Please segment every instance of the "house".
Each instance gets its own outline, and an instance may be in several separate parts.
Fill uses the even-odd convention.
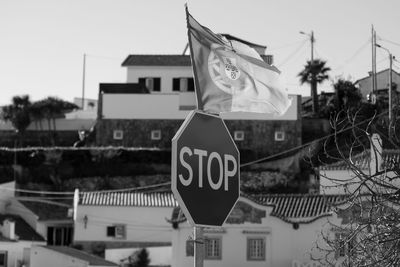
[[[8,200],[6,207],[6,212],[12,214],[21,216],[29,225],[32,228],[45,240],[47,245],[65,246],[72,245],[73,231],[72,204],[65,204],[61,202],[52,201],[36,197],[15,197]]]
[[[46,243],[43,237],[38,234],[32,227],[18,215],[2,213],[0,216],[0,267],[13,267],[20,266],[25,263],[29,262],[29,251],[32,245],[45,245]]]
[[[127,68],[127,84],[100,84],[99,93],[98,120],[96,126],[96,144],[102,146],[153,147],[163,149],[170,149],[170,141],[190,111],[196,108],[196,101],[190,56],[186,55],[129,55],[121,65]],[[300,96],[292,95],[292,104],[287,112],[281,116],[241,112],[229,113],[223,113],[221,116],[224,120],[241,153],[248,154],[253,159],[274,154],[301,145],[301,137]],[[265,53],[265,47],[249,43],[261,53]],[[272,63],[272,56],[261,55],[265,60]]]
[[[106,191],[102,192],[81,192],[76,200],[74,228],[74,246],[80,246],[86,251],[95,254],[105,256],[107,260],[111,260],[118,263],[122,261],[139,248],[145,247],[150,249],[150,258],[157,259],[162,258],[170,262],[172,234],[172,227],[168,221],[174,208],[178,205],[171,192],[158,192],[146,193],[131,191],[123,191],[119,190],[119,192]],[[151,255],[156,252],[159,255]]]
[[[51,267],[55,266],[62,267],[99,267],[120,266],[112,262],[107,261],[97,256],[92,255],[85,252],[70,247],[60,246],[33,246],[30,253],[30,267]]]
[[[375,93],[378,99],[380,98],[387,103],[388,99],[389,75],[389,69],[386,69],[376,73],[376,81],[377,87]],[[362,99],[365,101],[369,99],[372,100],[372,72],[369,72],[369,76],[359,79],[354,83],[359,89],[362,95]],[[392,85],[395,92],[394,97],[400,93],[400,74],[393,70],[392,71]]]
[[[372,176],[381,171],[386,167],[393,163],[400,162],[400,150],[387,150],[382,148],[382,138],[377,134],[373,134],[371,138],[370,149],[349,156],[349,158],[330,164],[321,166],[319,169],[320,191],[321,194],[351,194],[355,192],[366,193],[370,193],[369,189],[365,186],[360,186],[361,179],[364,179],[363,175]],[[400,188],[400,181],[391,178],[397,177],[398,175],[392,171],[388,171],[376,176],[376,177],[382,185],[395,186],[395,190]],[[391,191],[386,187],[378,188],[371,182],[366,182],[366,185],[373,185],[372,187],[375,192],[388,193]]]
[[[242,193],[237,203],[226,221],[221,227],[209,228],[204,228],[204,240],[196,240],[205,244],[205,260],[204,265],[209,267],[222,266],[238,267],[243,266],[269,266],[273,267],[296,266],[324,266],[311,258],[324,255],[324,251],[317,249],[316,242],[322,239],[321,234],[326,230],[328,234],[330,230],[330,223],[340,223],[341,219],[336,217],[332,210],[332,206],[344,200],[341,195],[301,195],[297,194],[263,195],[246,195]],[[173,229],[172,249],[172,267],[189,266],[193,263],[193,249],[194,245],[193,234],[193,227],[188,224],[181,210],[177,208],[172,212],[171,221]]]

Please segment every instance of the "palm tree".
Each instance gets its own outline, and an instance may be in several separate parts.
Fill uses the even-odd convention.
[[[312,61],[307,61],[307,63],[302,71],[298,75],[300,78],[300,83],[302,84],[306,83],[310,84],[311,88],[311,92],[313,107],[313,113],[316,114],[318,113],[318,104],[317,83],[321,83],[329,78],[328,71],[332,70],[324,65],[327,62],[319,59],[316,59]]]
[[[19,138],[19,142],[21,143],[26,129],[31,123],[30,115],[30,111],[31,103],[28,95],[24,95],[22,96],[14,96],[12,99],[12,104],[2,107],[2,111],[1,116],[5,121],[10,121],[17,133]]]

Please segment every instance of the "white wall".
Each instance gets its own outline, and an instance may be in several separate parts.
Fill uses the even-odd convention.
[[[149,254],[150,265],[155,266],[171,266],[172,256],[172,246],[166,246],[164,247],[152,247],[146,248]],[[120,249],[105,249],[105,259],[109,261],[119,264],[122,259],[126,259],[130,256],[136,251],[142,248],[124,248]]]
[[[363,175],[357,174],[350,170],[326,170],[322,169],[320,172],[320,193],[325,194],[347,194],[355,192],[355,190],[358,190],[361,181],[364,181],[364,178],[360,179]],[[391,178],[397,177],[394,172],[388,172],[381,176],[381,183],[389,183],[395,186],[400,190],[400,183],[399,179],[395,179],[390,182]],[[382,189],[382,193],[387,193],[388,188],[376,188],[376,185],[370,182],[367,182],[368,185],[376,191]],[[370,177],[370,172],[368,168],[360,170],[366,175]],[[370,192],[364,185],[361,189],[361,193],[368,193]]]
[[[9,204],[10,200],[10,199],[14,197],[15,182],[13,180],[12,182],[8,182],[6,183],[0,184],[0,213],[5,213],[5,208],[8,202]]]
[[[45,245],[45,242],[34,242],[28,241],[8,242],[0,241],[0,251],[7,251],[7,267],[19,267],[18,262],[22,262],[24,258],[24,249],[29,248],[33,245]]]
[[[179,110],[180,106],[186,106],[195,103],[195,97],[194,93],[186,93],[182,96],[178,93],[165,94],[161,93],[155,93],[151,94],[103,94],[103,103],[102,114],[104,119],[184,119],[191,110]],[[296,95],[291,95],[292,103],[287,112],[283,116],[278,116],[269,114],[237,112],[220,114],[223,119],[232,120],[298,120],[298,99]],[[193,100],[189,100],[191,96]]]
[[[377,74],[377,89],[379,90],[388,88],[389,80],[389,70],[387,70]],[[363,98],[366,98],[366,95],[370,93],[372,90],[372,77],[370,76],[368,77],[370,78],[359,81],[359,87],[362,94]],[[400,91],[399,84],[400,86],[400,76],[398,75],[394,72],[392,72],[392,83],[394,83],[398,85],[397,91]]]
[[[90,129],[95,123],[95,118],[91,119],[79,119],[75,118],[69,119],[59,118],[61,119],[56,119],[56,130],[59,131],[90,130]],[[0,120],[0,130],[9,131],[14,131],[14,129],[11,123],[9,122],[5,122]],[[35,123],[36,122],[32,122],[27,129],[27,130],[32,131],[37,131],[41,130],[38,122],[37,127]],[[42,120],[41,125],[42,123],[42,130],[46,132],[49,128],[47,120]],[[50,129],[53,129],[53,122],[51,121],[50,123],[52,128]]]
[[[74,242],[81,241],[111,241],[122,242],[126,241],[135,242],[171,242],[171,238],[172,228],[171,224],[166,221],[166,218],[170,218],[172,213],[172,208],[127,207],[121,206],[85,206],[79,205],[77,209],[77,218],[74,225]],[[107,237],[107,226],[111,226],[115,224],[126,224],[126,239],[116,239],[112,237]],[[86,228],[85,228],[83,219],[86,214],[88,220]]]
[[[222,239],[222,260],[205,260],[204,265],[206,267],[275,267],[291,267],[293,262],[298,262],[304,265],[312,262],[308,254],[314,248],[315,242],[318,238],[321,230],[327,222],[326,216],[308,224],[300,224],[299,229],[295,230],[291,223],[287,223],[280,219],[269,215],[272,208],[258,205],[248,201],[245,203],[252,203],[252,206],[266,211],[266,215],[261,224],[248,223],[240,224],[224,224],[222,228],[226,232],[222,233],[206,233],[205,236],[220,236]],[[185,223],[179,224],[179,229],[173,231],[173,259],[172,266],[177,267],[193,266],[193,257],[186,257],[186,241],[192,235],[192,227]],[[266,257],[265,261],[247,261],[247,237],[266,237]],[[244,233],[243,231],[253,232],[251,233]]]
[[[138,83],[138,78],[153,77],[161,77],[161,91],[164,93],[172,93],[172,78],[189,77],[193,77],[192,66],[164,66],[166,67],[160,66],[129,66],[127,69],[127,83]]]
[[[53,266],[62,267],[86,267],[88,266],[87,262],[83,261],[55,251],[41,247],[37,246],[33,246],[31,249],[30,260],[30,267],[55,267]]]

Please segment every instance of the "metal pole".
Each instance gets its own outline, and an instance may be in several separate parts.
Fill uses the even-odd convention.
[[[85,77],[86,61],[86,54],[84,54],[83,59],[83,70],[82,87],[82,104],[81,108],[83,111],[84,107],[85,91]]]
[[[372,24],[371,35],[372,53],[372,61],[371,70],[372,84],[371,92],[374,93],[375,93],[376,88],[375,85],[375,53],[376,49],[374,37],[374,28]]]
[[[388,104],[389,112],[389,138],[391,138],[392,114],[392,55],[393,54],[389,53],[389,60],[390,64],[389,71],[389,89],[388,93],[389,99],[389,106]]]
[[[314,44],[313,46],[315,39],[314,40],[314,35],[313,31],[311,31],[311,35],[310,39],[311,43],[311,63],[313,63],[314,55]]]
[[[203,267],[204,265],[204,255],[205,251],[204,246],[204,242],[203,227],[196,227],[195,225],[194,230],[194,266],[197,267]]]

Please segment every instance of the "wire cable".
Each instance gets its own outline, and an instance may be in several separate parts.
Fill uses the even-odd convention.
[[[291,59],[303,48],[306,43],[307,43],[308,39],[305,39],[294,51],[279,64],[277,64],[278,68],[280,68],[284,65]]]
[[[240,168],[248,166],[272,159],[280,156],[306,147],[314,143],[322,141],[337,134],[350,130],[370,120],[372,118],[368,118],[356,124],[346,128],[339,131],[325,136],[306,143],[292,148],[269,156],[245,163],[240,165]],[[86,191],[81,191],[80,194],[89,193],[99,193],[118,192],[122,192],[140,190],[165,186],[171,184],[171,182],[162,183],[153,185],[138,187],[110,190]],[[74,194],[74,192],[69,192],[49,191],[16,189],[0,186],[0,189],[21,192],[37,194],[47,194],[51,195],[52,194],[57,195]],[[389,111],[385,111],[375,116],[377,118],[386,114]],[[33,149],[29,148],[28,151]]]

